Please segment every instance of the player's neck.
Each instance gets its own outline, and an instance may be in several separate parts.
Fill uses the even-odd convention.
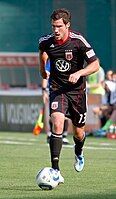
[[[60,45],[64,43],[68,40],[69,36],[69,32],[68,30],[67,34],[65,34],[63,38],[59,40],[56,40],[56,43]]]

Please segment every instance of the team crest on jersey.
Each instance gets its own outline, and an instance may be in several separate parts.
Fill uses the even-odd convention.
[[[73,57],[72,50],[66,50],[65,53],[65,57],[69,62]]]
[[[56,110],[58,107],[58,102],[52,102],[51,107],[51,109]]]

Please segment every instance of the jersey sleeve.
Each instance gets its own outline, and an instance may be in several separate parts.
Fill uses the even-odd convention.
[[[96,60],[97,58],[97,57],[94,51],[91,46],[82,35],[79,35],[80,39],[79,37],[79,45],[80,51],[86,62],[89,64]]]
[[[40,38],[38,44],[38,49],[42,51],[43,53],[45,50],[45,41],[44,43],[43,38]]]
[[[50,39],[53,37],[53,34],[50,34],[46,35],[40,38],[39,41],[39,50],[44,51],[42,52],[46,52],[48,48]]]

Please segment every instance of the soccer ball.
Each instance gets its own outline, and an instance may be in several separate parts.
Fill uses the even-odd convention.
[[[38,172],[36,178],[36,182],[39,187],[43,190],[50,190],[55,188],[58,184],[59,177],[58,172],[53,169],[54,168],[48,167],[46,167],[44,168],[39,171]]]

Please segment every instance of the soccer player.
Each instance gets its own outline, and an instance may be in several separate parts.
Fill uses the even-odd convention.
[[[40,72],[42,77],[47,79],[48,76],[45,70],[45,66],[48,59],[50,60],[50,74],[49,78],[50,90],[50,113],[53,126],[53,129],[50,141],[50,148],[52,168],[58,170],[59,176],[59,183],[64,183],[64,179],[60,172],[59,163],[59,159],[62,146],[62,135],[64,123],[64,117],[68,115],[72,121],[74,133],[73,137],[75,145],[75,161],[74,166],[76,171],[81,172],[84,166],[84,162],[83,147],[85,139],[85,133],[86,109],[86,76],[91,74],[99,70],[99,62],[96,56],[94,51],[90,45],[83,36],[79,33],[70,30],[71,19],[71,15],[68,10],[63,8],[64,9],[58,9],[54,11],[51,16],[51,24],[53,33],[47,35],[40,38],[39,43]],[[84,61],[87,61],[87,65],[84,69]]]

